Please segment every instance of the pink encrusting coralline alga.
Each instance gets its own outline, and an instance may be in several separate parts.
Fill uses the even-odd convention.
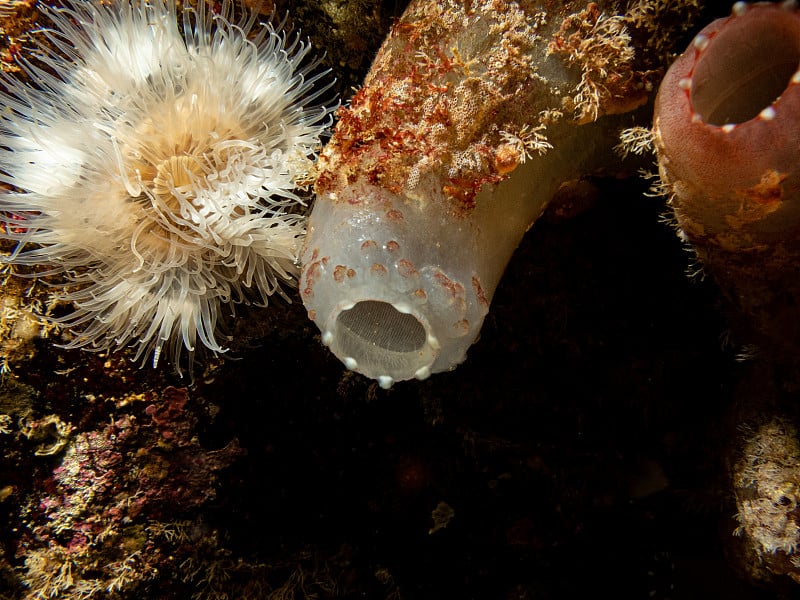
[[[213,552],[195,556],[212,532],[199,519],[195,522],[186,519],[197,517],[194,510],[207,504],[217,496],[219,472],[245,453],[235,439],[215,451],[202,448],[197,437],[197,402],[183,389],[167,388],[145,406],[138,403],[118,408],[98,429],[65,434],[63,449],[50,477],[38,477],[21,512],[23,519],[17,551],[25,559],[19,570],[28,592],[24,598],[59,598],[72,599],[117,597],[129,593],[147,596],[147,585],[158,579],[157,585],[165,594],[173,579],[182,578],[182,585],[194,587],[196,574],[190,566],[192,557],[200,565],[214,560]],[[209,587],[213,578],[204,570]]]
[[[796,2],[746,4],[737,1],[730,16],[715,21],[703,29],[665,75],[656,100],[653,131],[662,181],[671,200],[680,234],[693,245],[699,259],[751,321],[753,327],[779,346],[783,354],[800,349],[800,283],[800,81],[800,12]]]
[[[335,133],[320,158],[315,204],[302,257],[301,294],[310,317],[320,327],[323,342],[350,368],[390,386],[396,380],[424,377],[457,367],[478,335],[498,281],[520,239],[562,183],[614,161],[612,148],[623,122],[618,116],[647,102],[671,36],[689,23],[696,12],[696,2],[565,2],[482,0],[471,2],[413,0],[384,43],[366,79],[348,107],[341,109]]]

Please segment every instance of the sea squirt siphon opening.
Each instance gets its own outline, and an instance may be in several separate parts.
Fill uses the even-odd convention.
[[[752,119],[778,99],[787,87],[800,62],[800,46],[795,25],[790,21],[778,23],[773,20],[761,19],[751,23],[739,22],[749,17],[734,17],[732,22],[714,36],[699,58],[692,76],[691,101],[694,109],[705,123],[718,126],[742,123]]]
[[[389,303],[379,301],[367,300],[358,302],[350,309],[342,311],[337,317],[333,334],[333,345],[331,349],[347,363],[348,358],[355,361],[357,370],[372,378],[386,377],[396,380],[418,377],[421,369],[424,374],[435,358],[424,325],[413,315],[402,312]]]

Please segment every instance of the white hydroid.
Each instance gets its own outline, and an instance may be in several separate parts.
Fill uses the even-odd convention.
[[[164,346],[169,346],[177,369],[183,347],[193,354],[197,339],[214,352],[224,351],[215,334],[220,305],[251,300],[262,303],[285,282],[293,282],[306,219],[290,207],[300,201],[293,191],[308,174],[333,107],[317,103],[330,84],[318,86],[320,75],[309,75],[316,63],[304,60],[310,47],[258,21],[254,12],[234,20],[230,0],[215,13],[203,2],[178,14],[174,0],[120,0],[109,4],[94,0],[66,0],[64,9],[46,9],[54,27],[42,32],[50,43],[38,46],[35,61],[22,63],[29,84],[3,74],[0,96],[0,179],[15,190],[0,196],[0,224],[3,236],[19,243],[7,261],[18,265],[49,265],[49,272],[63,273],[74,291],[62,295],[75,309],[60,321],[75,334],[68,346],[102,350],[137,344],[136,359],[152,356],[155,365]]]

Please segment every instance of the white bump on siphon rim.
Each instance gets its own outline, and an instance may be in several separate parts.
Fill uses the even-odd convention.
[[[431,371],[429,366],[424,366],[416,371],[414,375],[416,379],[421,380],[427,379],[431,375]]]
[[[763,120],[772,121],[777,115],[776,111],[773,105],[765,108],[760,112],[758,116]]]
[[[699,51],[704,51],[708,45],[710,41],[709,37],[703,34],[699,34],[694,38],[693,43],[694,47]]]

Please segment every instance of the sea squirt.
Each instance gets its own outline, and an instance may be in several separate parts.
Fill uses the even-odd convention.
[[[621,126],[621,116],[647,102],[651,85],[648,59],[661,52],[671,32],[643,2],[513,2],[482,0],[471,2],[413,0],[380,49],[362,88],[340,112],[334,135],[320,157],[316,196],[303,252],[300,291],[310,318],[320,327],[323,342],[348,367],[389,386],[396,380],[420,378],[458,366],[477,337],[499,279],[518,242],[561,184],[615,160],[611,148]],[[686,23],[692,14],[687,4],[676,2],[670,24]],[[629,31],[635,28],[645,43],[635,48]]]
[[[784,350],[800,348],[799,288],[800,252],[800,48],[800,12],[795,2],[749,4],[737,1],[730,16],[715,21],[703,29],[667,72],[658,92],[654,118],[654,134],[661,178],[672,204],[681,236],[692,244],[700,261],[759,332]]]

